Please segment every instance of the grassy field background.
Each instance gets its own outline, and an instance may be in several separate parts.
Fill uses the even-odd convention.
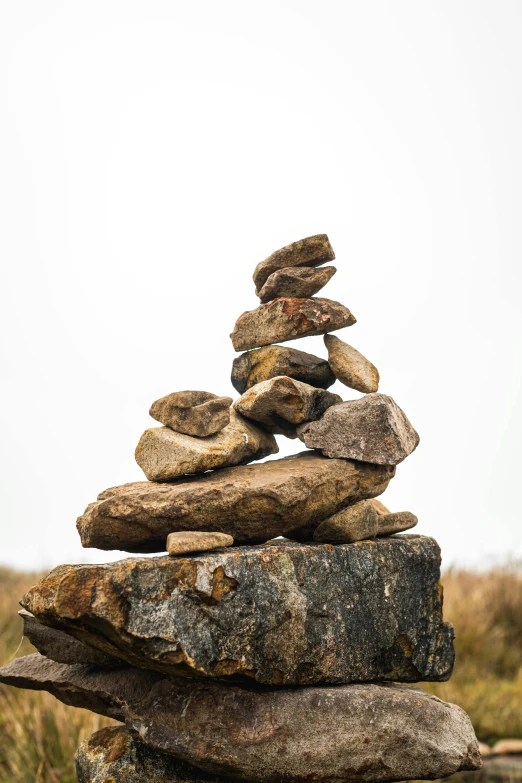
[[[522,737],[522,568],[514,566],[480,574],[464,571],[451,570],[444,575],[445,599],[445,618],[455,624],[457,661],[452,679],[447,683],[429,684],[421,686],[443,699],[459,704],[469,713],[479,739],[490,744],[502,737]],[[0,783],[76,783],[73,760],[77,745],[82,739],[111,721],[88,712],[64,706],[48,694],[23,691],[0,686]],[[39,578],[38,574],[19,573],[0,567],[0,663],[5,664],[14,657],[35,651],[25,640],[20,647],[22,626],[17,614],[19,597]]]

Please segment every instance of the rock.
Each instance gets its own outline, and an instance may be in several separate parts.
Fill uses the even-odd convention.
[[[214,681],[166,677],[158,673],[131,668],[113,672],[88,667],[59,664],[36,655],[18,659],[0,670],[0,681],[13,686],[48,691],[65,703],[86,708],[125,722],[132,734],[153,750],[167,753],[211,773],[259,783],[302,783],[305,779],[317,783],[374,783],[396,780],[444,777],[460,770],[481,768],[477,741],[468,717],[459,707],[442,701],[418,689],[392,684],[369,684],[291,689],[284,688],[252,690]]]
[[[256,266],[253,277],[256,288],[256,294],[259,294],[261,289],[270,276],[276,271],[289,267],[316,267],[334,259],[335,255],[326,234],[318,234],[295,242],[278,250]]]
[[[375,498],[373,498],[372,500],[371,498],[372,505],[376,511],[379,515],[387,514],[391,513],[382,502]]]
[[[340,396],[301,382],[286,376],[280,376],[262,382],[252,387],[239,398],[234,404],[234,408],[243,416],[261,424],[265,430],[274,434],[283,434],[290,438],[296,438],[296,426],[301,423],[318,419],[323,415],[327,408],[342,401]]]
[[[501,755],[522,754],[522,739],[516,739],[507,738],[498,741],[492,748],[492,755]]]
[[[218,468],[242,464],[257,460],[278,452],[278,446],[273,436],[231,410],[230,423],[216,434],[203,439],[176,432],[167,427],[153,428],[146,430],[139,442],[135,452],[136,461],[150,481],[168,481],[187,474],[195,474]]]
[[[259,298],[263,304],[279,297],[308,298],[313,296],[326,285],[337,270],[332,266],[319,268],[291,267],[274,272],[267,280],[259,293]]]
[[[293,457],[252,465],[225,469],[199,477],[190,477],[167,484],[137,482],[109,489],[99,495],[98,501],[90,505],[77,523],[83,546],[104,549],[121,549],[131,552],[145,552],[164,551],[167,535],[172,532],[191,530],[210,530],[230,534],[238,544],[264,541],[305,525],[317,526],[319,522],[353,502],[381,494],[395,473],[394,468],[325,458],[314,452],[304,452]]]
[[[368,499],[348,507],[320,523],[313,534],[314,541],[325,543],[339,544],[350,543],[366,539],[374,538],[377,534],[379,516]]]
[[[236,322],[231,338],[235,351],[242,351],[279,342],[289,341],[305,336],[319,335],[352,325],[357,321],[345,305],[327,299],[315,298],[302,299],[292,298],[279,298],[266,304],[261,304],[257,309],[243,313]]]
[[[486,743],[480,742],[478,743],[479,749],[479,751],[482,757],[488,757],[492,755],[491,750],[491,748]]]
[[[323,339],[328,352],[328,362],[337,379],[347,386],[364,393],[370,393],[377,392],[379,385],[379,374],[377,368],[358,351],[334,335],[326,334]]]
[[[418,536],[400,536],[337,546],[312,544],[282,543],[278,546],[234,548],[192,557],[132,558],[104,565],[63,566],[42,580],[23,597],[21,605],[46,624],[60,627],[81,639],[132,664],[172,674],[188,674],[217,678],[247,678],[269,685],[302,685],[380,680],[409,682],[447,680],[454,660],[452,626],[442,621],[442,598],[439,591],[440,551],[434,539]]]
[[[177,555],[196,552],[205,551],[231,546],[235,543],[233,537],[223,533],[187,531],[170,533],[167,538],[167,550],[170,555]]]
[[[397,512],[378,516],[378,530],[377,535],[382,536],[391,535],[408,530],[416,526],[418,522],[417,516],[409,512]]]
[[[391,397],[381,394],[369,394],[358,400],[343,403],[330,407],[320,420],[298,426],[297,435],[310,448],[320,449],[325,456],[336,458],[347,458],[377,464],[397,465],[413,452],[419,442],[419,437],[404,413]]]
[[[200,391],[182,391],[170,394],[154,402],[149,411],[151,417],[168,427],[177,432],[197,437],[207,437],[218,432],[230,423],[230,407],[232,403],[232,398],[224,396],[220,397],[212,393]]]
[[[291,348],[275,345],[270,345],[244,353],[234,359],[231,380],[233,386],[241,394],[256,384],[277,376],[287,376],[316,387],[325,389],[332,385],[336,379],[327,362],[313,355]]]

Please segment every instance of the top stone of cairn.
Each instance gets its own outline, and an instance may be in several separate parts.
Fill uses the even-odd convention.
[[[266,259],[257,265],[254,272],[253,279],[256,286],[256,293],[258,296],[268,277],[278,270],[290,267],[296,267],[300,266],[311,267],[319,266],[335,258],[335,254],[325,233],[311,236],[290,244],[274,252]]]

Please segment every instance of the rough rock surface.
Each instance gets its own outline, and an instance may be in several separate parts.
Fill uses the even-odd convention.
[[[295,456],[253,465],[225,469],[199,477],[190,477],[167,484],[136,482],[109,489],[99,495],[97,502],[90,505],[76,523],[84,546],[105,549],[121,549],[131,552],[164,552],[166,539],[169,532],[192,530],[211,530],[232,535],[237,544],[264,541],[305,525],[317,526],[319,522],[351,503],[382,494],[396,471],[390,466],[375,466],[350,461],[327,459],[314,452],[304,452]]]
[[[372,393],[377,392],[379,385],[379,374],[377,368],[358,351],[354,348],[341,340],[336,335],[326,334],[323,339],[329,355],[328,362],[337,379],[347,386],[364,393]]]
[[[245,417],[261,424],[263,428],[274,434],[283,434],[290,438],[296,438],[296,426],[301,423],[319,419],[329,407],[342,402],[342,398],[338,395],[295,380],[287,376],[279,376],[253,386],[234,403],[234,409]]]
[[[230,423],[230,407],[232,403],[232,398],[225,396],[219,397],[212,393],[201,391],[182,391],[170,394],[153,402],[149,412],[151,417],[177,432],[198,437],[205,437],[215,434]]]
[[[267,280],[259,293],[259,298],[263,304],[279,297],[306,298],[312,297],[328,283],[337,270],[332,266],[319,268],[291,267],[274,272]]]
[[[219,677],[246,677],[268,685],[301,685],[379,680],[411,682],[446,680],[453,666],[453,628],[442,620],[442,600],[440,592],[440,550],[434,539],[418,536],[401,536],[338,546],[294,543],[233,549],[186,558],[133,558],[105,565],[64,566],[50,574],[27,593],[20,603],[42,621],[70,631],[83,641],[122,658],[135,665],[174,674],[182,673]]]
[[[370,500],[365,500],[343,509],[336,514],[320,523],[314,533],[314,541],[323,543],[342,544],[373,538],[377,535],[379,526],[378,522],[379,517]]]
[[[397,512],[378,516],[378,535],[380,536],[391,535],[411,529],[417,525],[418,521],[417,517],[413,514],[409,512]]]
[[[256,384],[277,376],[287,376],[316,387],[325,389],[332,385],[336,379],[327,361],[308,353],[291,348],[277,345],[270,345],[244,353],[234,359],[231,377],[232,386],[241,394]]]
[[[168,427],[150,428],[142,435],[135,452],[136,461],[150,481],[169,481],[184,475],[201,473],[218,468],[248,463],[278,452],[278,446],[273,436],[231,410],[229,424],[217,433],[204,439],[176,432]]]
[[[266,304],[262,304],[254,310],[243,313],[236,322],[231,338],[235,351],[242,351],[279,342],[289,341],[305,336],[318,335],[353,325],[357,320],[344,305],[331,300],[320,298],[299,299],[295,298],[279,298]]]
[[[404,413],[391,397],[379,393],[366,395],[358,400],[343,403],[330,407],[320,420],[298,426],[297,434],[300,439],[310,448],[320,449],[325,456],[336,458],[347,458],[377,464],[397,465],[413,452],[419,442],[419,437]]]
[[[371,501],[374,508],[379,515],[382,515],[391,513],[387,507],[379,500],[375,498],[374,497]]]
[[[49,691],[65,703],[87,708],[125,722],[130,730],[152,749],[171,754],[184,761],[213,773],[261,783],[301,783],[304,779],[318,783],[371,783],[411,779],[444,777],[460,770],[480,768],[482,764],[475,735],[468,717],[458,706],[444,702],[420,690],[398,685],[362,684],[316,688],[248,690],[214,681],[168,678],[158,673],[130,668],[112,672],[88,667],[57,664],[37,654],[19,659],[0,670],[0,682],[18,687]]]
[[[231,546],[235,543],[233,537],[224,533],[187,531],[185,532],[176,532],[168,534],[166,547],[169,554],[174,555],[212,550]]]
[[[256,293],[258,294],[270,275],[280,269],[299,266],[312,267],[320,266],[336,257],[326,234],[318,234],[303,239],[290,244],[276,251],[263,261],[258,264],[254,272],[253,279],[256,286]]]

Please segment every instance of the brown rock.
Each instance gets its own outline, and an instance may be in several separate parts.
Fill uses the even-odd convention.
[[[314,541],[324,543],[341,544],[354,542],[373,538],[377,535],[379,517],[369,500],[365,500],[348,507],[320,523],[314,533]]]
[[[337,379],[347,386],[364,393],[377,392],[379,385],[379,374],[376,367],[354,348],[344,342],[334,335],[328,334],[323,337],[329,355],[328,362]]]
[[[327,362],[313,355],[291,348],[275,345],[262,347],[242,354],[234,359],[231,380],[233,386],[241,394],[256,384],[277,376],[287,376],[316,387],[325,389],[332,385],[336,379]]]
[[[306,336],[318,335],[353,325],[357,321],[349,310],[341,304],[327,299],[315,298],[305,299],[279,298],[271,302],[260,305],[257,309],[243,313],[236,322],[231,338],[235,351],[242,351],[279,342],[284,342]]]
[[[174,532],[169,534],[167,538],[167,550],[170,555],[177,555],[196,552],[212,550],[231,546],[235,543],[232,536],[223,533],[207,532],[186,531],[184,532]]]
[[[166,484],[138,482],[109,489],[99,495],[98,501],[90,505],[77,523],[83,546],[139,552],[164,551],[167,536],[170,532],[192,530],[211,530],[230,534],[238,544],[263,541],[286,533],[305,524],[316,525],[345,506],[362,499],[378,495],[384,491],[395,472],[393,468],[325,458],[313,452],[305,452],[293,457],[247,466],[224,469],[207,475]]]
[[[482,757],[488,757],[492,755],[491,750],[491,748],[486,743],[480,742],[478,743],[479,749],[479,751]]]
[[[312,297],[328,283],[337,270],[334,266],[320,268],[292,267],[276,271],[269,277],[259,293],[259,298],[263,304],[279,297],[306,298]]]
[[[330,244],[326,234],[318,234],[295,242],[280,249],[256,266],[253,277],[256,288],[256,293],[258,294],[270,275],[280,269],[299,266],[312,267],[319,266],[335,258],[335,254]]]
[[[278,452],[278,447],[274,437],[231,410],[230,423],[216,434],[203,439],[176,432],[167,427],[147,429],[139,441],[135,454],[136,461],[150,481],[168,481],[187,474],[196,474],[222,467],[242,464],[257,460]]]
[[[229,397],[219,397],[212,393],[200,391],[182,391],[170,394],[154,402],[149,411],[151,417],[168,427],[177,432],[198,437],[207,437],[218,432],[230,423],[230,407],[233,399]]]
[[[417,516],[409,512],[397,512],[378,516],[378,530],[377,535],[382,536],[391,535],[408,530],[416,526],[418,522]]]
[[[492,749],[492,755],[501,755],[522,754],[522,739],[518,738],[508,738],[497,741]]]
[[[325,456],[336,458],[347,458],[377,464],[395,465],[403,461],[418,445],[419,437],[404,413],[391,397],[376,393],[367,395],[358,400],[343,403],[330,407],[319,421],[307,423],[299,426],[297,432],[300,439],[310,448],[320,449]]]
[[[269,432],[276,434],[283,434],[290,438],[296,438],[296,425],[309,421],[319,419],[329,406],[343,402],[340,396],[295,380],[286,376],[280,376],[260,383],[252,387],[239,398],[234,404],[234,409],[247,418],[258,422]]]
[[[392,513],[387,508],[382,502],[375,498],[371,500],[372,506],[379,515],[387,514]]]

